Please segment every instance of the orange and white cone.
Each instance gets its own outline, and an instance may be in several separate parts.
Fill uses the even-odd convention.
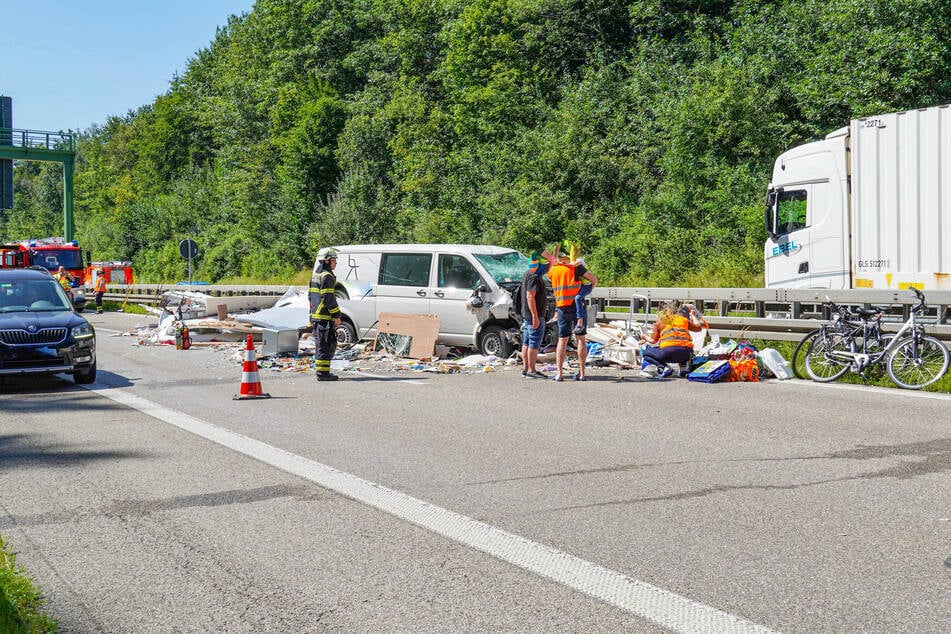
[[[266,398],[270,398],[269,394],[263,392],[259,376],[255,350],[253,342],[252,335],[248,334],[246,342],[245,355],[243,366],[242,381],[239,394],[233,396],[233,400],[240,400]]]

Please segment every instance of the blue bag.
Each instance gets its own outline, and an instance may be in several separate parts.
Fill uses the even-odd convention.
[[[712,360],[702,364],[687,375],[687,380],[698,382],[711,383],[723,380],[728,380],[731,372],[731,365],[728,359]]]

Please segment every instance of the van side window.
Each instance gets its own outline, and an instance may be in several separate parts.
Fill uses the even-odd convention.
[[[379,284],[384,285],[422,287],[429,286],[431,260],[433,254],[397,253],[382,254],[379,277]]]
[[[438,260],[438,287],[443,288],[447,287],[470,290],[475,288],[481,281],[481,277],[471,263],[464,256],[441,254]]]
[[[782,235],[807,227],[807,190],[787,190],[779,193],[777,204],[777,233]]]

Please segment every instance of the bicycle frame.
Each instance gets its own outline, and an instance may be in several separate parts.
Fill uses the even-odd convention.
[[[923,326],[917,323],[916,317],[917,313],[925,308],[923,297],[918,306],[911,310],[909,318],[903,324],[899,331],[893,335],[889,334],[890,339],[884,348],[874,353],[868,353],[868,333],[880,328],[878,324],[872,327],[868,326],[867,320],[863,320],[862,326],[855,325],[852,331],[846,335],[853,338],[859,333],[863,335],[862,351],[848,351],[836,349],[829,350],[827,354],[830,358],[843,363],[848,363],[850,371],[854,373],[861,373],[869,366],[878,363],[897,347],[907,333],[918,334],[923,331]]]

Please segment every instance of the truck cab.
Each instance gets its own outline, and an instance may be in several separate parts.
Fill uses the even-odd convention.
[[[60,238],[45,238],[43,239],[32,239],[8,244],[0,245],[0,268],[26,268],[31,266],[44,268],[51,274],[55,274],[62,265],[69,279],[68,293],[77,312],[82,312],[86,304],[84,281],[83,252],[76,241],[67,242]]]
[[[848,127],[829,134],[824,140],[796,147],[780,155],[775,162],[767,199],[766,228],[769,235],[764,247],[765,287],[844,289],[851,286],[849,259],[849,202],[847,162]]]

